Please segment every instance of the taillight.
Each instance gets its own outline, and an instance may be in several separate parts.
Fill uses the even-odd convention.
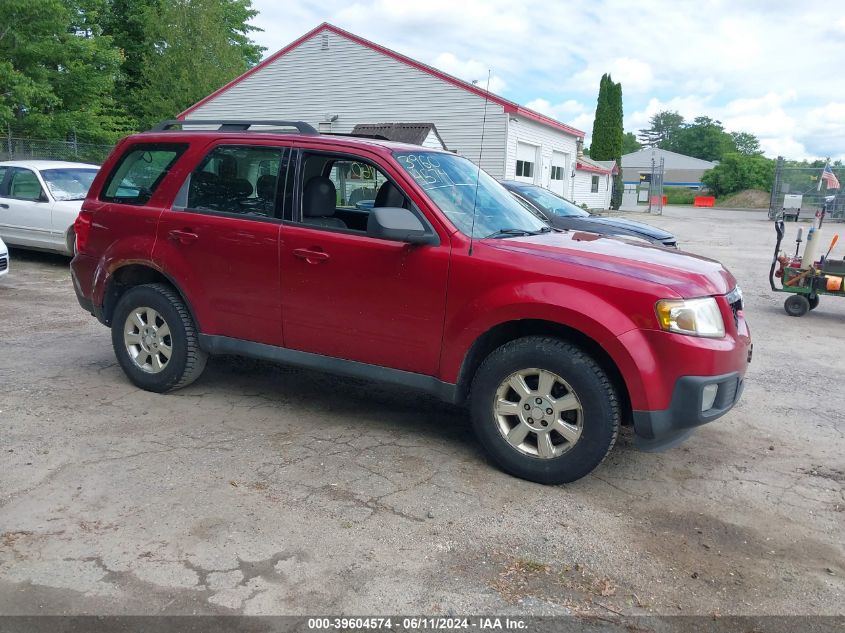
[[[74,223],[74,230],[76,245],[76,253],[83,252],[87,243],[89,237],[92,224],[92,220],[93,216],[92,212],[83,208],[79,213]]]

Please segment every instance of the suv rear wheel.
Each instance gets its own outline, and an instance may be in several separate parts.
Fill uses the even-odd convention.
[[[112,320],[112,341],[115,354],[124,372],[135,385],[146,390],[161,393],[187,386],[201,375],[205,367],[207,356],[199,347],[196,327],[190,314],[180,296],[170,286],[163,284],[147,284],[133,287],[124,293],[116,306]]]
[[[497,349],[485,359],[474,378],[471,397],[471,415],[476,434],[492,460],[506,472],[525,479],[545,484],[558,484],[574,481],[586,475],[600,464],[613,446],[618,433],[620,409],[616,393],[606,374],[592,358],[579,348],[560,339],[533,336],[514,340]]]

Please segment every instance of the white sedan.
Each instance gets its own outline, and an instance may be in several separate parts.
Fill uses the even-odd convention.
[[[0,162],[0,236],[7,244],[21,247],[54,251],[73,256],[75,249],[75,239],[73,225],[90,186],[99,169],[98,165],[59,161],[32,160]]]
[[[8,250],[5,244],[1,238],[0,240],[0,277],[8,273],[9,269],[9,255]]]

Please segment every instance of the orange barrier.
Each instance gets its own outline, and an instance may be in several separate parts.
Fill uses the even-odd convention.
[[[694,199],[694,207],[714,207],[715,203],[715,196],[696,196]]]
[[[656,196],[651,196],[650,200],[650,204],[652,205],[656,205],[658,201],[658,197]],[[667,196],[663,194],[662,199],[662,204],[665,205],[667,204]]]

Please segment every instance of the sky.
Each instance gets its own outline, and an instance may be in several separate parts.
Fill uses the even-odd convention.
[[[599,81],[605,71],[622,84],[625,130],[637,133],[657,111],[676,110],[688,120],[702,114],[721,121],[727,130],[755,133],[768,157],[845,159],[845,3],[841,0],[697,0],[594,0],[577,2],[554,0],[323,0],[319,3],[283,0],[252,0],[259,13],[252,23],[264,30],[252,34],[268,55],[325,21],[460,78],[485,85],[490,70],[490,91],[585,131],[589,145]]]

